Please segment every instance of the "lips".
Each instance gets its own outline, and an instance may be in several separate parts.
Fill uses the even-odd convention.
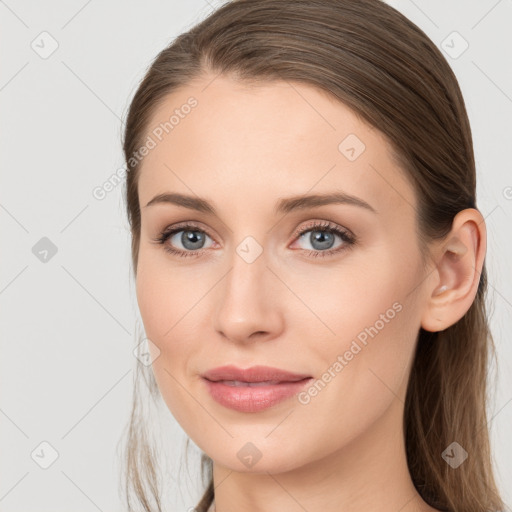
[[[207,371],[202,376],[207,389],[213,399],[224,407],[243,413],[252,413],[261,412],[289,399],[301,391],[313,378],[306,374],[300,374],[265,366],[256,366],[246,369],[242,369],[232,366],[224,366]]]
[[[221,380],[212,382],[219,382],[234,387],[238,387],[242,386],[249,387],[258,387],[272,385],[282,384],[284,381],[273,381],[251,382],[241,381],[225,380]]]
[[[227,384],[235,387],[243,385],[269,385],[278,384],[286,382],[297,382],[311,377],[310,375],[291,372],[277,368],[266,366],[255,366],[245,369],[243,369],[230,365],[210,369],[201,375],[202,377],[212,382],[217,382],[222,381]]]

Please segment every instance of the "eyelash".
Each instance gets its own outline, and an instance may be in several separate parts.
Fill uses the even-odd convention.
[[[336,234],[343,240],[344,244],[337,248],[324,251],[312,250],[304,250],[310,257],[327,257],[348,249],[355,245],[357,241],[356,237],[332,223],[327,221],[321,222],[315,221],[293,234],[296,240],[309,231],[319,231]],[[201,249],[193,251],[182,251],[165,244],[165,242],[175,234],[182,231],[188,231],[199,232],[207,235],[212,238],[208,233],[195,224],[189,222],[184,224],[162,231],[158,237],[152,240],[153,242],[163,245],[164,250],[168,253],[182,257],[196,257],[201,255],[206,249]]]

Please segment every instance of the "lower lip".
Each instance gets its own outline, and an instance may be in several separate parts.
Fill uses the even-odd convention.
[[[232,409],[242,412],[258,412],[269,408],[291,397],[299,392],[307,384],[313,379],[311,377],[303,380],[295,382],[286,382],[255,387],[243,386],[231,386],[223,382],[214,382],[204,379],[210,393],[214,400],[226,407]]]

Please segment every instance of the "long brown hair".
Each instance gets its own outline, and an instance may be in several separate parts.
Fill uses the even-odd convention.
[[[425,33],[398,11],[379,0],[234,0],[223,5],[198,24],[178,37],[156,57],[137,90],[129,108],[123,144],[128,171],[126,185],[127,213],[131,228],[133,273],[136,278],[140,229],[140,214],[137,184],[141,163],[132,157],[144,143],[155,108],[171,92],[208,73],[221,74],[249,83],[261,83],[282,80],[312,85],[347,105],[365,121],[382,132],[387,138],[401,169],[413,185],[417,200],[418,242],[426,259],[428,242],[447,236],[456,213],[467,208],[476,208],[476,179],[471,130],[463,98],[456,78],[445,58]],[[460,512],[500,511],[504,506],[493,477],[486,408],[488,356],[496,356],[486,310],[487,275],[484,263],[475,300],[465,315],[455,324],[440,332],[420,330],[406,397],[403,422],[408,465],[413,482],[422,498],[432,506],[441,510]],[[158,487],[158,466],[151,447],[136,385],[125,453],[127,497],[130,511],[130,488],[144,511],[162,510]],[[205,512],[214,498],[211,459],[202,453],[201,459],[206,489],[195,510]],[[448,466],[441,454],[455,440],[469,453],[467,460],[456,469]],[[138,365],[136,382],[143,376],[154,398],[158,392],[151,370]]]

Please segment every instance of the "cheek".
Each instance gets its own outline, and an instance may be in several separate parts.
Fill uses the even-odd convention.
[[[322,438],[326,440],[324,444],[310,447],[314,456],[324,449],[326,454],[333,449],[332,439],[338,447],[346,445],[362,434],[384,415],[391,405],[405,399],[403,393],[406,387],[415,344],[415,326],[412,319],[410,304],[400,301],[388,300],[385,296],[396,298],[393,287],[386,291],[380,290],[381,295],[359,303],[360,309],[351,304],[352,317],[341,312],[335,327],[339,335],[330,343],[318,344],[322,349],[322,364],[318,364],[317,378],[299,399],[299,413],[295,418],[326,418],[325,422],[315,422],[310,425],[312,438]]]
[[[194,352],[201,348],[205,338],[205,323],[211,319],[206,310],[208,302],[205,296],[213,283],[205,277],[201,278],[193,268],[171,266],[164,255],[152,248],[141,248],[136,283],[136,296],[146,336],[154,343],[160,352],[159,357],[154,360],[153,371],[157,377],[167,370],[178,378],[180,375],[187,378],[196,370],[187,366]]]
[[[161,395],[169,410],[180,425],[188,425],[194,404],[183,386],[187,384],[190,377],[188,364],[194,351],[194,319],[198,313],[189,304],[193,298],[189,300],[187,288],[181,289],[180,279],[170,275],[169,269],[162,268],[155,259],[151,261],[145,254],[140,254],[136,285],[137,300],[146,336],[150,340],[149,347],[153,362],[151,367]]]
[[[172,277],[168,269],[163,268],[152,256],[142,251],[140,255],[136,283],[136,296],[146,336],[152,343],[149,344],[153,362],[152,366],[153,372],[161,390],[168,390],[169,385],[173,386],[172,379],[169,374],[174,375],[187,356],[187,352],[190,348],[183,337],[179,335],[180,331],[187,322],[187,312],[184,306],[189,302],[186,297],[187,291],[180,288],[179,278]]]
[[[347,422],[346,411],[353,411],[352,432],[358,431],[358,425],[367,425],[372,422],[372,418],[378,417],[397,396],[404,400],[403,393],[406,387],[415,347],[419,324],[416,297],[412,294],[408,295],[413,276],[404,275],[400,277],[390,273],[386,279],[380,279],[378,289],[370,285],[350,304],[346,304],[351,313],[344,325],[338,324],[341,334],[335,350],[329,353],[331,364],[338,361],[335,383],[330,396],[325,399],[334,412],[334,417],[341,422]],[[343,409],[335,406],[340,400],[344,403]]]
[[[365,329],[377,323],[381,326],[381,315],[385,321],[395,317],[399,308],[395,303],[403,301],[404,294],[401,289],[406,287],[405,282],[410,279],[391,262],[392,258],[384,258],[382,252],[369,251],[362,257],[356,253],[352,256],[341,261],[340,266],[321,267],[306,269],[291,268],[283,274],[283,279],[299,300],[288,301],[286,308],[293,307],[294,321],[302,324],[302,328],[309,326],[316,331],[315,337],[330,341],[342,349],[344,343],[359,335],[364,338]]]
[[[346,403],[352,411],[362,410],[357,403],[374,403],[378,399],[393,398],[406,378],[415,345],[416,336],[419,328],[418,304],[414,293],[410,293],[419,279],[419,269],[413,265],[397,267],[396,260],[391,252],[382,251],[350,266],[350,272],[332,272],[324,279],[317,280],[316,286],[295,280],[299,296],[307,297],[307,304],[319,321],[312,317],[298,325],[310,332],[310,339],[315,340],[315,351],[322,363],[318,365],[320,379],[318,396],[323,395],[323,399],[312,398],[311,402],[324,400],[332,406],[332,411],[341,411],[335,406],[340,400]],[[316,325],[315,329],[309,328],[305,324]]]
[[[186,312],[186,305],[189,301],[189,296],[193,287],[186,285],[179,272],[175,271],[165,264],[163,255],[154,248],[141,247],[139,255],[136,283],[136,292],[137,300],[147,337],[154,340],[159,346],[161,341],[172,335],[173,327]],[[165,348],[158,346],[161,350]]]

